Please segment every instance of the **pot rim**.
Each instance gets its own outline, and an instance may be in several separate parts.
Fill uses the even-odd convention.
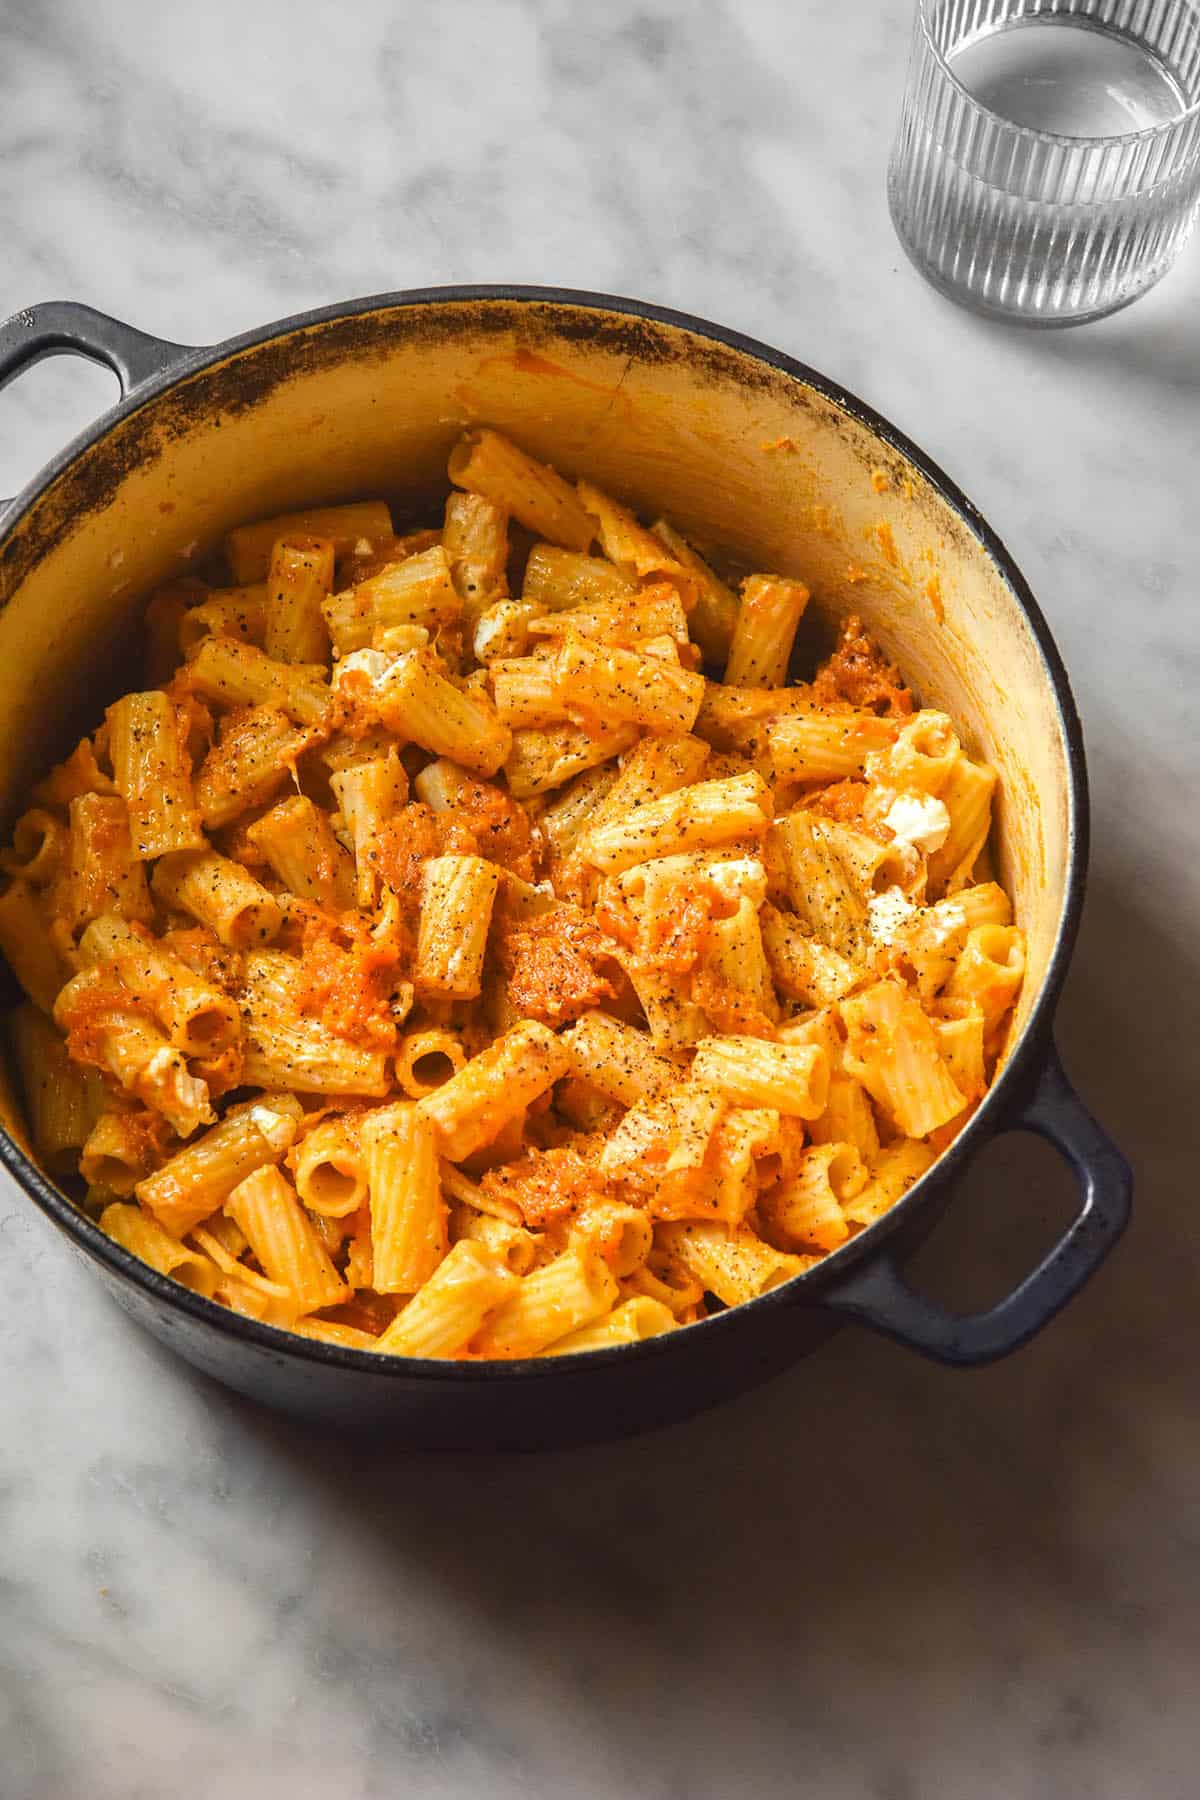
[[[820,1292],[875,1255],[937,1188],[954,1180],[999,1129],[1044,1062],[1055,1011],[1077,936],[1082,908],[1089,846],[1088,784],[1082,726],[1067,673],[1044,615],[1008,548],[961,487],[897,426],[837,381],[773,346],[695,315],[635,299],[585,290],[514,284],[455,284],[372,295],[292,315],[211,345],[185,349],[159,373],[134,386],[126,397],[68,443],[14,498],[0,522],[0,543],[64,472],[116,425],[200,372],[257,347],[315,326],[376,312],[481,302],[567,308],[643,319],[707,339],[774,369],[831,402],[912,465],[963,521],[1005,583],[1029,625],[1050,688],[1065,746],[1068,801],[1067,866],[1062,911],[1045,975],[1019,1041],[975,1113],[952,1144],[884,1216],[812,1268],[758,1297],[688,1326],[686,1334],[737,1330],[737,1321],[786,1304],[820,1303]],[[96,1223],[61,1193],[7,1131],[0,1128],[0,1164],[82,1252],[152,1298],[262,1351],[383,1378],[453,1382],[539,1378],[610,1365],[621,1356],[651,1356],[682,1348],[674,1332],[587,1352],[585,1365],[573,1357],[464,1362],[391,1356],[321,1342],[236,1314],[161,1274],[104,1235]]]

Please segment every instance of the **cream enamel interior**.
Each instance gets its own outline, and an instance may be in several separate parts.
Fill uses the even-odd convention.
[[[489,422],[568,474],[585,474],[653,518],[665,513],[702,548],[717,548],[745,565],[803,577],[826,615],[858,610],[921,694],[961,723],[971,750],[995,761],[1002,775],[995,862],[1029,937],[1029,969],[1016,1028],[1021,1030],[1044,979],[1063,911],[1071,829],[1067,750],[1052,688],[1031,628],[999,570],[958,514],[914,466],[827,397],[757,359],[670,324],[551,302],[464,300],[379,309],[352,322],[331,320],[242,351],[144,406],[82,455],[0,541],[9,571],[32,562],[19,581],[0,572],[0,810],[9,825],[31,780],[140,675],[129,626],[147,589],[179,572],[230,525],[305,503],[384,494],[420,512],[444,492],[447,451],[466,422]]]

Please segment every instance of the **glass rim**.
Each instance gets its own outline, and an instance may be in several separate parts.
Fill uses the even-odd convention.
[[[1133,131],[1095,136],[1082,136],[1045,130],[1017,123],[981,102],[954,72],[950,61],[936,42],[931,27],[931,15],[935,5],[944,4],[944,0],[917,0],[917,16],[927,48],[945,77],[974,112],[993,121],[1016,136],[1037,142],[1063,145],[1084,152],[1168,138],[1200,115],[1200,94],[1172,119]],[[1079,14],[1056,14],[1028,14],[1029,19],[1057,19],[1061,22],[1080,22]],[[1084,26],[1111,37],[1122,35],[1085,21]]]

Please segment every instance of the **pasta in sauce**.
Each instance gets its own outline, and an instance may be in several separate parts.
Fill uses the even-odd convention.
[[[795,635],[810,596],[798,578],[755,572],[735,592],[666,520],[650,526],[586,480],[574,484],[483,428],[455,446],[443,524],[398,536],[383,502],[321,507],[229,532],[220,580],[165,589],[148,602],[148,675],[36,789],[1,859],[0,943],[27,998],[10,1020],[35,1151],[116,1241],[171,1278],[238,1313],[329,1343],[406,1356],[507,1358],[580,1352],[675,1330],[799,1275],[881,1217],[936,1159],[987,1092],[1023,976],[1024,947],[1005,892],[977,872],[991,824],[995,771],[968,755],[947,715],[921,706],[853,616],[812,678],[788,685]]]

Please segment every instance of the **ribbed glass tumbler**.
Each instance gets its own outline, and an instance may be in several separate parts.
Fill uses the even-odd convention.
[[[1099,317],[1131,302],[1166,273],[1192,226],[1200,199],[1200,7],[1195,0],[919,0],[907,89],[889,169],[889,204],[900,241],[919,270],[947,295],[978,311],[1034,325],[1065,325]]]

